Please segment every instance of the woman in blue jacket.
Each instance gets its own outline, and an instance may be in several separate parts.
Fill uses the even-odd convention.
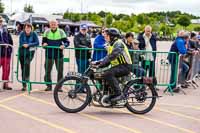
[[[29,80],[30,70],[30,64],[34,56],[35,51],[35,47],[39,45],[39,41],[37,33],[33,32],[32,29],[32,25],[28,23],[27,22],[24,26],[24,31],[20,33],[19,42],[20,47],[19,48],[19,60],[21,65],[22,77],[22,81],[25,82]],[[23,83],[23,86],[22,91],[25,91],[26,89],[26,83]]]
[[[104,31],[102,30],[101,30],[95,39],[94,42],[93,48],[95,49],[99,49],[98,50],[94,50],[93,57],[93,61],[97,61],[103,58],[107,55],[107,53],[105,49],[105,44],[106,42],[103,35]]]

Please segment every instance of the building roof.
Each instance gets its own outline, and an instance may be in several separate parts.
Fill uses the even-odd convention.
[[[192,19],[191,22],[193,24],[200,24],[200,19]]]
[[[42,17],[32,17],[32,24],[48,24],[49,22],[46,18]],[[22,22],[23,23],[30,22],[31,21],[29,17],[26,21]]]
[[[67,19],[55,19],[58,21],[59,25],[74,25],[74,24],[71,20]]]
[[[84,20],[74,23],[79,26],[82,24],[87,24],[88,27],[101,27],[97,25],[94,23],[95,22]]]

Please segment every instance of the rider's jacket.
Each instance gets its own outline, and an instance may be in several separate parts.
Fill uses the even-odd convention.
[[[108,44],[108,49],[107,47],[108,54],[100,63],[100,67],[103,67],[109,65],[110,63],[112,67],[123,64],[132,64],[131,58],[127,47],[122,40],[118,39],[115,39],[115,40]]]

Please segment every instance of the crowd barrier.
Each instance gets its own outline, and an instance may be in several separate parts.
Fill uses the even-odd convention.
[[[57,83],[59,79],[60,79],[64,76],[69,72],[76,72],[83,73],[87,69],[88,65],[88,59],[90,59],[95,51],[99,51],[98,56],[102,54],[103,58],[103,51],[99,49],[71,48],[66,48],[62,51],[59,47],[49,46],[43,47],[39,46],[31,49],[24,50],[24,48],[19,48],[17,56],[18,56],[16,76],[18,81],[25,84],[28,84],[28,92],[32,91],[31,90],[31,84],[41,84],[52,85]],[[132,70],[134,74],[133,78],[141,76],[157,77],[157,86],[165,86],[169,88],[167,91],[172,92],[170,85],[171,86],[176,84],[177,78],[178,60],[178,56],[176,53],[170,52],[143,51],[139,50],[139,51],[129,50],[130,54],[133,61]],[[171,66],[175,67],[175,72],[174,81],[173,83],[169,83],[171,71]],[[174,55],[172,56],[175,57],[175,63],[170,65],[166,58],[170,55]],[[138,68],[143,68],[141,69],[146,71],[142,75],[140,70],[138,72]],[[22,67],[26,69],[21,70]],[[138,60],[137,62],[134,60]]]

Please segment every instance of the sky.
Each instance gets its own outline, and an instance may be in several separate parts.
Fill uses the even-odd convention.
[[[134,13],[134,14],[145,13],[156,11],[175,11],[179,10],[183,12],[185,12],[198,16],[200,16],[200,0],[0,0],[4,3],[5,7],[5,12],[8,13],[15,11],[19,12],[23,11],[24,5],[27,3],[33,5],[34,10],[36,13],[43,14],[62,13],[66,11],[67,10],[74,12],[98,12],[102,10],[105,11],[109,11],[116,14],[121,13],[129,14]]]

